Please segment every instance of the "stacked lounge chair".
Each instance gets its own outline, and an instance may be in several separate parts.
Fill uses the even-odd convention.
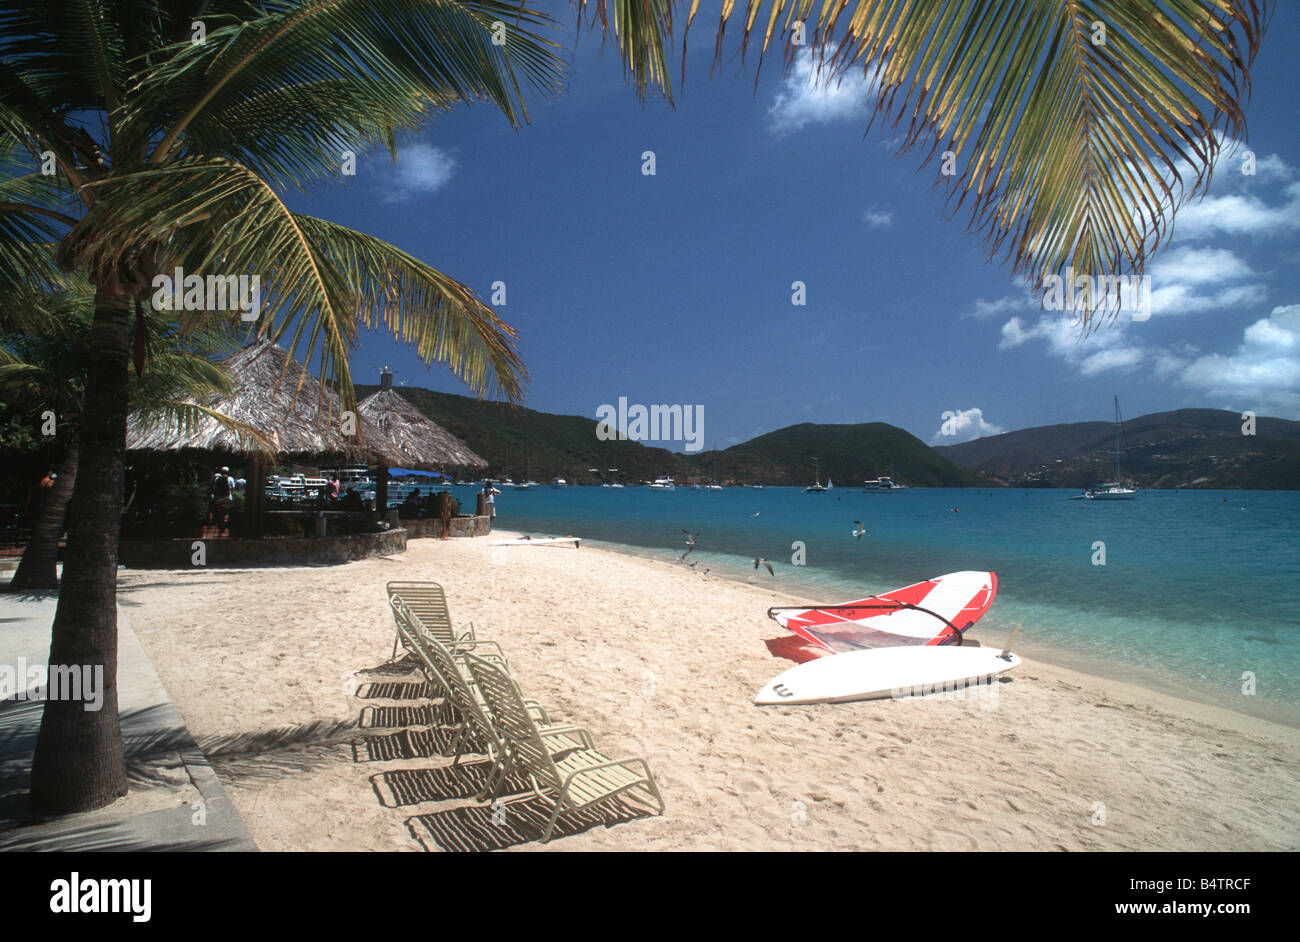
[[[387,589],[397,632],[394,651],[399,643],[416,658],[434,693],[444,698],[450,721],[457,724],[453,766],[468,752],[485,753],[494,764],[477,799],[489,800],[504,794],[512,783],[520,783],[553,808],[541,841],[548,842],[562,813],[579,811],[629,791],[653,803],[661,815],[665,806],[647,762],[638,756],[611,760],[596,750],[590,733],[582,727],[552,723],[542,706],[524,697],[498,644],[475,638],[472,630],[456,632],[451,624],[443,588],[435,583],[390,582]]]

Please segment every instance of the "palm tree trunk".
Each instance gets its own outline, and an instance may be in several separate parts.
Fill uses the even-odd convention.
[[[38,589],[53,589],[58,587],[57,566],[58,543],[63,531],[69,502],[72,496],[78,467],[78,443],[75,437],[70,441],[59,470],[59,476],[44,502],[17,570],[8,587],[11,592]]]
[[[116,593],[117,559],[124,485],[125,432],[128,406],[129,298],[98,292],[91,336],[92,356],[87,376],[80,433],[81,456],[94,473],[80,476],[74,488],[62,585],[54,621],[48,664],[102,668],[102,708],[87,712],[84,703],[61,699],[45,702],[32,768],[31,803],[34,810],[46,813],[66,813],[100,808],[127,793],[124,750],[118,711]]]

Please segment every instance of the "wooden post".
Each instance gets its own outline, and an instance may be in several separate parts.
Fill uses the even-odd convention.
[[[378,463],[376,482],[376,509],[381,520],[387,517],[388,500],[389,467],[385,462]]]
[[[264,512],[265,506],[266,460],[260,452],[256,452],[250,457],[249,472],[246,486],[245,501],[246,532],[250,539],[261,539],[265,532]]]

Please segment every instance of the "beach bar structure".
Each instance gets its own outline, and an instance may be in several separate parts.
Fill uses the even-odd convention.
[[[381,388],[358,404],[358,413],[370,430],[373,452],[379,465],[376,483],[376,504],[381,510],[387,507],[388,472],[390,467],[427,471],[441,470],[448,467],[479,471],[488,468],[488,462],[476,454],[462,441],[428,418],[412,403],[392,388],[392,373],[386,370],[381,374]]]
[[[266,473],[271,461],[361,460],[367,456],[366,441],[368,429],[359,419],[346,435],[341,401],[282,348],[268,341],[257,341],[229,357],[223,364],[233,381],[232,394],[187,400],[224,415],[245,427],[233,427],[207,415],[189,428],[171,420],[145,419],[135,412],[128,418],[127,452],[138,454],[205,454],[222,463],[243,459],[249,466],[246,508],[250,537],[262,536]]]

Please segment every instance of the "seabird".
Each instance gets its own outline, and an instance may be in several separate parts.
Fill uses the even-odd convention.
[[[853,531],[853,536],[860,541],[861,536],[869,532],[863,526],[862,521],[854,521],[855,528]]]
[[[766,567],[770,574],[774,577],[774,573],[772,565],[764,558],[756,558],[754,561],[754,567],[756,571],[759,568],[760,564]]]

